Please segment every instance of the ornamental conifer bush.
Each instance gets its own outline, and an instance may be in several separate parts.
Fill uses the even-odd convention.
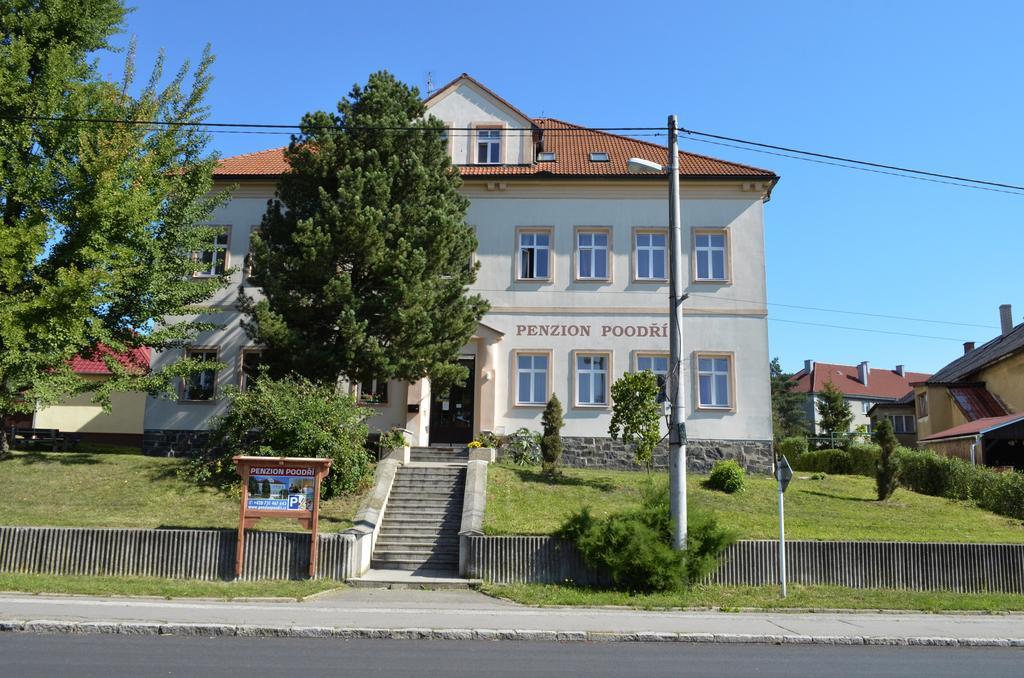
[[[541,440],[541,451],[543,460],[542,471],[546,474],[555,474],[563,451],[563,444],[561,439],[560,432],[564,422],[562,405],[556,395],[553,393],[546,406],[542,417],[543,433]]]
[[[889,419],[885,418],[879,422],[874,432],[873,437],[881,450],[875,474],[877,494],[879,501],[883,501],[890,497],[898,486],[899,474],[899,460],[896,454],[898,442]]]

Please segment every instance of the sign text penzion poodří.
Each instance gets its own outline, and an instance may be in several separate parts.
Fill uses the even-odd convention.
[[[645,337],[668,338],[668,323],[653,323],[653,324],[625,325],[600,325],[598,334],[593,332],[594,325],[584,324],[522,324],[516,325],[516,336],[578,337],[602,336],[625,337]]]

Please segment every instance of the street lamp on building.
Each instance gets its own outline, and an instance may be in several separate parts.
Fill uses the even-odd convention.
[[[686,470],[686,438],[682,378],[683,319],[682,314],[683,288],[682,247],[680,217],[678,136],[677,117],[671,114],[668,118],[668,165],[663,165],[641,158],[630,158],[627,164],[629,173],[634,174],[667,172],[669,181],[670,323],[670,349],[668,395],[671,404],[669,430],[670,510],[673,523],[673,544],[676,549],[685,549],[687,533]]]

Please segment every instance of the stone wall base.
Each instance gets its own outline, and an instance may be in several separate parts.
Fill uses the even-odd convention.
[[[687,441],[687,470],[696,473],[708,473],[715,462],[722,459],[734,459],[750,473],[771,473],[773,458],[771,441],[724,440],[692,440]],[[601,468],[619,470],[645,470],[635,462],[633,449],[621,441],[605,437],[563,437],[563,454],[560,462],[567,467]],[[654,450],[652,467],[662,469],[668,466],[668,441],[664,441]]]
[[[144,433],[142,443],[142,451],[144,455],[151,456],[176,457],[189,457],[199,455],[209,438],[209,430],[146,429]]]

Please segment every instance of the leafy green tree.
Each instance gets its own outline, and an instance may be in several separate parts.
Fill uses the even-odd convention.
[[[137,96],[128,95],[134,83],[134,49],[129,50],[122,82],[105,82],[96,71],[92,54],[108,47],[108,38],[122,28],[125,9],[119,0],[56,0],[44,3],[21,0],[0,0],[0,411],[4,413],[27,412],[70,395],[93,391],[98,402],[108,405],[110,392],[126,390],[170,391],[175,378],[206,365],[187,360],[154,375],[147,365],[121,365],[112,355],[144,344],[160,350],[180,345],[209,325],[177,319],[228,281],[222,276],[192,281],[201,264],[191,255],[211,239],[208,229],[196,228],[226,196],[209,197],[215,158],[204,154],[207,138],[195,124],[205,120],[204,97],[211,81],[209,50],[192,73],[187,63],[166,86],[161,86],[163,57],[157,61],[150,79]],[[102,382],[88,381],[70,371],[69,360],[77,354],[106,361],[114,376]],[[157,121],[168,126],[80,122],[85,118]],[[1,435],[0,457],[7,454],[7,439]]]
[[[819,423],[824,432],[831,435],[847,433],[853,420],[853,414],[849,404],[844,398],[842,393],[833,385],[830,379],[818,395],[816,407],[819,417]]]
[[[892,425],[888,418],[883,418],[877,425],[873,434],[874,439],[881,449],[880,456],[876,472],[876,482],[877,494],[879,501],[883,501],[890,497],[897,487],[899,474],[899,459],[896,453],[898,446],[898,441],[894,433]]]
[[[225,393],[232,407],[214,423],[207,448],[201,456],[190,461],[183,471],[185,476],[196,481],[222,487],[237,487],[239,483],[232,457],[236,455],[330,458],[333,462],[328,476],[322,486],[322,495],[325,499],[357,490],[367,478],[370,468],[370,458],[364,446],[368,432],[365,420],[371,411],[359,407],[352,396],[340,393],[331,385],[316,384],[302,377],[292,376],[276,380],[261,375],[244,393],[232,387]]]
[[[261,272],[264,300],[241,296],[239,306],[249,317],[244,326],[251,337],[269,349],[265,355],[274,376],[291,371],[316,380],[391,378],[413,381],[429,375],[436,391],[465,379],[468,371],[457,363],[458,353],[489,306],[480,296],[466,294],[479,266],[469,264],[477,238],[465,222],[468,200],[459,193],[461,180],[447,153],[442,122],[427,113],[416,89],[405,85],[386,72],[373,73],[365,87],[356,86],[338,105],[336,114],[321,111],[307,114],[285,154],[291,169],[283,176],[252,246],[254,266]]]
[[[785,438],[807,435],[808,429],[804,408],[807,398],[806,394],[795,391],[796,383],[792,374],[784,373],[777,357],[770,362],[770,377],[774,440],[779,441]]]
[[[541,448],[543,460],[543,473],[552,474],[557,473],[557,467],[563,451],[563,445],[560,434],[563,423],[563,408],[557,396],[553,393],[546,406],[542,417],[543,435],[541,441]]]
[[[634,445],[637,463],[648,467],[652,464],[653,452],[661,438],[660,429],[661,406],[656,402],[659,388],[656,376],[651,371],[627,373],[613,383],[611,390],[613,409],[608,434],[614,439],[622,438],[625,443]]]

